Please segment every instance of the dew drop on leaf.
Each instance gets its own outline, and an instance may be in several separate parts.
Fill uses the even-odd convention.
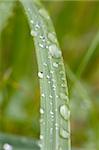
[[[55,44],[53,44],[49,46],[49,53],[52,57],[56,58],[60,58],[61,56],[61,52]]]
[[[44,111],[41,107],[40,109],[40,113],[43,114],[44,114]]]
[[[64,100],[67,100],[68,98],[68,96],[66,94],[62,93],[60,93],[60,98]]]
[[[53,66],[56,68],[58,68],[58,64],[55,62],[54,61]]]
[[[66,120],[68,120],[68,119],[70,116],[70,112],[67,107],[66,105],[62,105],[61,107],[60,105],[60,113],[62,117]]]
[[[62,128],[60,128],[60,136],[63,138],[68,139],[69,137],[69,132],[68,132]]]
[[[54,34],[52,33],[48,33],[48,39],[51,41],[56,43],[57,41],[57,40]]]
[[[47,19],[49,19],[49,15],[48,14],[44,9],[40,9],[39,12],[41,15]]]
[[[43,72],[38,72],[38,76],[41,80],[43,77]]]
[[[45,94],[43,93],[40,95],[43,97],[45,97]]]
[[[31,30],[31,36],[37,36],[37,32],[33,30]]]
[[[34,23],[32,19],[31,18],[30,22],[32,25]]]
[[[40,140],[44,139],[43,138],[43,135],[40,135]]]

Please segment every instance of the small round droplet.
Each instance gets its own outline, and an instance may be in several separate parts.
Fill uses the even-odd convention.
[[[51,76],[47,75],[47,79],[50,79],[50,77]]]
[[[68,96],[66,94],[62,93],[60,93],[60,98],[64,100],[67,100],[68,98]]]
[[[45,9],[40,9],[39,12],[41,15],[47,19],[49,19],[49,15],[48,15],[47,11],[43,10]]]
[[[61,84],[61,85],[64,89],[66,86],[66,84]]]
[[[40,43],[39,45],[41,48],[45,48],[45,45],[44,45]]]
[[[7,143],[6,142],[3,146],[3,149],[6,150],[13,150],[13,149],[12,145],[11,145]]]
[[[40,38],[44,43],[46,39],[46,37],[42,35],[41,35],[40,34]]]
[[[55,62],[54,61],[53,66],[56,68],[58,68],[58,64]]]
[[[43,93],[40,95],[43,97],[45,97],[45,94]]]
[[[50,113],[51,115],[55,115],[54,114],[51,110]]]
[[[32,21],[34,20],[29,21],[31,22],[31,24],[35,23]]]
[[[43,135],[40,135],[40,140],[44,139],[43,138]]]
[[[47,63],[44,62],[43,65],[46,66],[47,66]]]
[[[43,72],[38,72],[38,77],[42,79],[43,77]]]
[[[48,96],[52,99],[52,95]]]
[[[56,43],[57,41],[57,40],[54,34],[52,33],[48,33],[48,36],[49,40]]]
[[[56,58],[60,58],[61,56],[61,52],[55,44],[53,44],[49,46],[49,53],[52,57]]]
[[[33,30],[31,30],[31,36],[37,36],[37,32]]]
[[[66,106],[67,105],[63,105],[61,106],[60,107],[60,113],[62,117],[66,120],[68,120],[68,119],[70,116],[70,112]]]
[[[44,111],[41,107],[40,109],[40,113],[43,114],[44,114]]]
[[[38,23],[35,25],[35,29],[37,30],[41,27],[40,26]]]
[[[60,128],[60,136],[63,138],[68,139],[69,137],[69,132],[68,132],[62,128]]]

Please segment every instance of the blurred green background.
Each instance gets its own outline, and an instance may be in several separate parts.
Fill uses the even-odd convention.
[[[72,147],[77,148],[85,148],[95,150],[99,150],[99,1],[53,1],[42,1],[43,4],[48,11],[52,19],[62,51],[67,74],[71,107],[71,119],[72,141]],[[40,96],[40,92],[38,80],[37,75],[37,64],[35,50],[30,31],[26,16],[22,7],[20,3],[17,2],[14,7],[13,12],[0,34],[0,131],[4,133],[10,134],[19,135],[30,137],[37,139],[39,138],[39,114]]]

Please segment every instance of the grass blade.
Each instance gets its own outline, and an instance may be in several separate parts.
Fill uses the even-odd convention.
[[[99,43],[99,32],[98,32],[95,37],[94,40],[93,40],[91,45],[87,51],[84,57],[79,66],[77,70],[77,76],[80,77],[84,71],[87,65],[93,54],[96,49],[96,48]]]
[[[69,105],[68,90],[65,75],[65,71],[61,52],[57,41],[56,36],[51,20],[49,16],[45,10],[39,3],[37,0],[38,4],[31,0],[27,1],[28,0],[20,0],[21,4],[22,3],[27,15],[30,27],[31,32],[30,30],[32,36],[34,37],[34,41],[36,49],[37,58],[38,64],[38,68],[39,70],[38,75],[40,79],[41,97],[41,110],[40,108],[41,118],[40,122],[41,126],[41,132],[40,136],[41,144],[41,149],[44,150],[69,150],[71,149],[70,138],[70,114]]]
[[[0,33],[5,26],[6,26],[8,18],[12,15],[13,5],[14,7],[14,1],[8,1],[8,2],[5,0],[0,0]]]

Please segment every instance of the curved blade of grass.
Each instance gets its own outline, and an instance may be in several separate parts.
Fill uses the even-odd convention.
[[[3,149],[4,145],[7,146],[8,145],[14,148],[12,149],[15,150],[39,150],[40,149],[38,145],[38,141],[35,140],[30,138],[30,139],[25,137],[21,137],[13,135],[6,134],[2,133],[0,133],[0,149]]]
[[[77,70],[77,76],[80,77],[84,71],[87,65],[93,54],[96,49],[96,48],[99,43],[99,30],[94,39],[95,40],[93,40],[91,45],[84,56],[84,57],[79,66]]]
[[[49,16],[43,7],[38,3],[38,4],[31,0],[27,1],[28,0],[20,0],[21,4],[22,3],[27,15],[30,27],[31,32],[30,30],[32,36],[34,37],[34,41],[36,49],[37,58],[38,64],[38,68],[39,70],[38,75],[40,79],[41,97],[41,106],[40,111],[41,115],[40,124],[41,129],[40,138],[41,142],[40,146],[42,150],[69,150],[71,149],[70,138],[70,112],[69,107],[68,90],[65,75],[65,71],[61,52],[57,41],[56,36],[51,20]]]
[[[10,1],[12,2],[8,2],[5,0],[0,0],[0,71],[2,67],[1,66],[2,62],[1,64],[2,57],[1,46],[1,31],[3,30],[7,23],[8,18],[12,15],[12,11],[14,6],[14,2]]]

